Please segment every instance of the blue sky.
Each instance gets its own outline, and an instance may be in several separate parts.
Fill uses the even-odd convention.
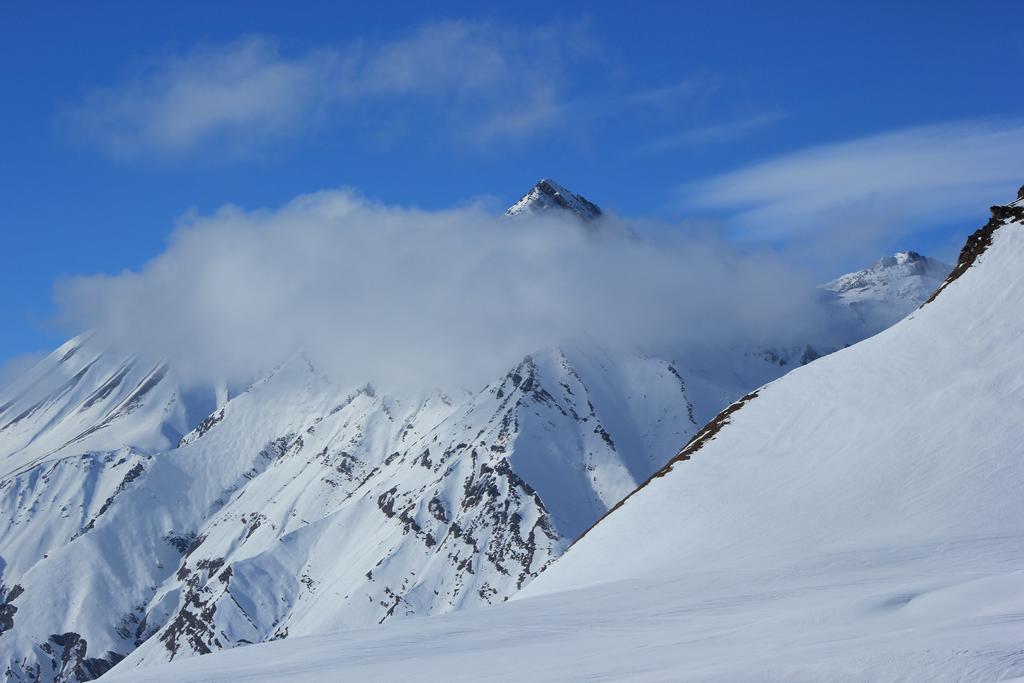
[[[53,324],[53,283],[61,277],[138,268],[163,251],[173,227],[191,210],[204,215],[229,202],[250,209],[279,206],[306,192],[348,186],[383,204],[442,209],[481,199],[499,210],[545,175],[621,214],[707,225],[733,244],[786,250],[822,276],[861,266],[869,254],[911,248],[952,260],[966,232],[984,221],[984,204],[1004,200],[1024,179],[1024,119],[1015,79],[1024,63],[1024,34],[1015,20],[1016,2],[774,3],[734,2],[696,3],[429,3],[261,3],[53,3],[13,1],[0,8],[1,232],[0,360],[53,347],[66,333]]]

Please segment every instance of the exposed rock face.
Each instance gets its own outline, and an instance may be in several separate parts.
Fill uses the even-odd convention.
[[[991,216],[987,223],[969,236],[960,253],[957,264],[947,278],[925,303],[929,303],[935,299],[943,289],[960,277],[972,266],[980,255],[986,251],[991,244],[994,233],[1000,228],[1009,223],[1024,221],[1024,185],[1018,192],[1018,199],[1006,205],[990,206]]]
[[[88,649],[88,642],[74,631],[60,634],[51,634],[47,640],[39,645],[40,651],[50,656],[50,670],[36,668],[37,678],[51,676],[57,682],[90,680],[100,677],[123,659],[123,655],[108,650],[103,657],[87,657]]]
[[[0,583],[0,636],[5,631],[13,628],[15,615],[18,609],[12,602],[24,591],[20,585],[14,585],[8,590]]]
[[[534,214],[552,210],[570,211],[582,220],[588,222],[599,218],[603,212],[598,206],[585,198],[570,191],[550,179],[542,179],[528,192],[507,210],[505,215],[510,217]]]

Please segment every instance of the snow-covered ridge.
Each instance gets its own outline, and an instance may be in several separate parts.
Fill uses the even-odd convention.
[[[124,665],[150,664],[244,644],[500,602],[524,585],[600,514],[657,467],[663,455],[715,410],[722,389],[695,378],[691,383],[667,360],[605,355],[597,350],[536,352],[479,392],[460,395],[389,396],[362,385],[334,387],[299,356],[219,406],[182,436],[177,406],[185,405],[172,373],[119,369],[130,365],[86,340],[47,360],[27,382],[1,394],[4,454],[0,479],[1,628],[0,654],[12,680],[88,680],[128,655]],[[774,371],[752,362],[751,372]]]
[[[492,608],[256,646],[143,670],[115,669],[111,681],[186,681],[277,680],[300,672],[305,681],[332,681],[340,671],[359,680],[528,680],[597,679],[730,681],[1013,680],[1024,676],[1020,639],[1024,599],[1024,463],[1019,450],[1024,437],[1024,364],[1024,207],[1016,203],[993,210],[993,220],[969,239],[953,277],[934,300],[885,332],[772,381],[720,415],[657,477],[636,492],[510,602]]]
[[[113,353],[88,336],[70,341],[0,394],[0,662],[11,680],[88,680],[122,661],[121,668],[145,666],[256,642],[370,625],[502,602],[524,587],[573,540],[657,469],[710,418],[734,399],[793,368],[766,353],[741,350],[721,365],[693,365],[688,358],[658,358],[597,347],[535,350],[479,391],[391,395],[360,382],[340,386],[327,380],[299,354],[247,388],[184,388],[171,367]],[[551,181],[541,181],[523,210],[587,210],[592,218],[601,210]],[[900,290],[885,306],[899,316],[920,304],[918,290]],[[864,338],[867,328],[855,319],[826,350]]]
[[[505,215],[510,217],[524,215],[528,215],[555,209],[565,210],[571,212],[584,221],[594,220],[602,215],[602,209],[582,196],[568,190],[552,180],[544,178],[540,180],[536,185],[514,204],[506,210]]]

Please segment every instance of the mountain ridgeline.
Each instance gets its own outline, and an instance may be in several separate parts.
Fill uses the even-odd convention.
[[[389,394],[365,383],[336,385],[297,353],[255,384],[232,392],[212,378],[208,388],[185,386],[171,366],[112,352],[88,334],[74,338],[0,392],[0,663],[10,681],[77,681],[93,679],[117,664],[118,672],[249,644],[503,602],[525,587],[587,529],[656,471],[722,409],[747,392],[826,352],[857,342],[915,310],[950,273],[945,265],[907,251],[823,286],[820,294],[833,312],[841,344],[791,350],[745,349],[721,367],[691,367],[687,360],[610,351],[596,345],[534,350],[479,391]],[[569,211],[586,223],[601,217],[601,208],[550,180],[542,180],[507,211],[510,218],[545,211]]]
[[[1021,409],[1024,399],[1024,194],[1006,206],[993,207],[991,221],[968,238],[956,266],[927,304],[880,334],[808,364],[751,392],[723,409],[662,468],[506,604],[390,624],[388,628],[350,630],[231,650],[145,669],[117,667],[110,682],[281,680],[335,681],[340,672],[355,680],[512,680],[771,681],[1020,680],[1024,675],[1020,643],[1024,595],[1024,513]]]

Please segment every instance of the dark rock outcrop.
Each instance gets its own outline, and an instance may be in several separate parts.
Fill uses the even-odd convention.
[[[991,216],[988,222],[968,237],[964,246],[961,250],[956,266],[944,282],[921,307],[933,301],[946,287],[965,273],[987,249],[991,245],[993,237],[996,231],[1008,223],[1015,222],[1020,223],[1024,222],[1024,205],[1019,204],[1024,200],[1024,185],[1018,192],[1018,197],[1016,201],[1008,205],[990,207]]]

